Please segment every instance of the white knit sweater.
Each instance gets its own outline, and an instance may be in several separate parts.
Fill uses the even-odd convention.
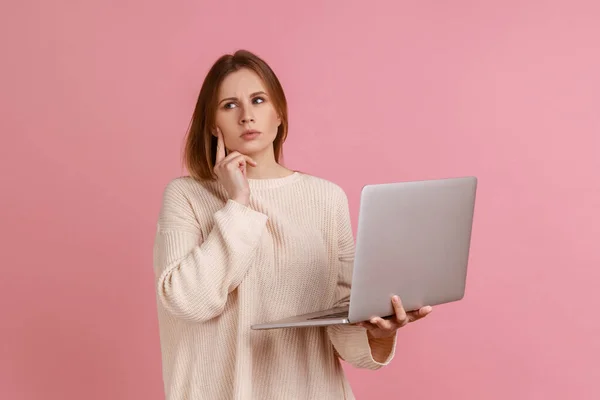
[[[251,198],[248,207],[227,199],[224,189],[218,182],[198,182],[188,177],[175,178],[166,187],[157,226],[154,257],[164,385],[167,400],[274,399],[354,399],[342,369],[340,358],[359,368],[378,369],[394,357],[396,338],[370,345],[364,328],[352,325],[255,331],[250,329],[251,324],[322,310],[348,301],[354,253],[354,243],[346,194],[340,187],[323,179],[297,172],[284,178],[250,180]],[[378,350],[390,355],[384,363],[374,361],[371,346],[381,346]]]

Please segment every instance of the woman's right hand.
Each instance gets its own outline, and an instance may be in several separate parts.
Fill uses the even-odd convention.
[[[248,205],[250,196],[250,189],[246,175],[247,165],[256,166],[256,162],[251,158],[236,151],[226,155],[223,136],[219,128],[217,128],[217,142],[216,161],[214,171],[218,178],[218,180],[225,188],[230,199],[244,205]]]

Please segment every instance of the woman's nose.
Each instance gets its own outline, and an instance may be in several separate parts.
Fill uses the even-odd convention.
[[[241,120],[241,123],[244,124],[251,122],[255,122],[254,116],[247,113],[245,114],[244,114]]]

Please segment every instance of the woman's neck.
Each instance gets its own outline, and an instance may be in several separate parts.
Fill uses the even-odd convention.
[[[278,163],[275,159],[273,151],[267,151],[261,154],[248,155],[258,164],[254,167],[247,165],[247,178],[252,179],[270,179],[284,177],[289,175],[294,172]]]
[[[266,165],[257,161],[258,165],[254,167],[247,165],[247,170],[246,175],[248,179],[270,179],[284,177],[289,175],[294,172],[274,161]]]

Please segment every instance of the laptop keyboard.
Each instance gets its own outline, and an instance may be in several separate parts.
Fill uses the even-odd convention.
[[[309,318],[309,320],[325,319],[332,318],[347,317],[348,315],[348,311],[341,311],[343,312],[334,313],[316,317]]]

